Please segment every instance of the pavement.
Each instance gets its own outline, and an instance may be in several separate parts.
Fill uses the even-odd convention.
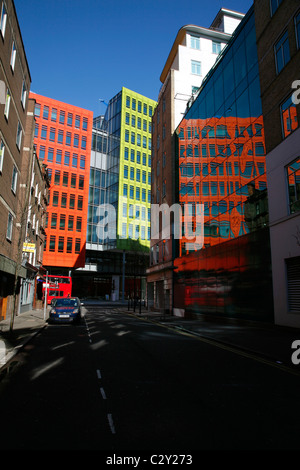
[[[189,335],[222,348],[229,349],[246,356],[254,356],[262,361],[266,361],[300,375],[300,329],[255,322],[207,316],[200,316],[195,319],[187,319],[157,312],[148,311],[145,307],[128,308],[127,304],[111,302],[91,301],[82,301],[86,307],[95,305],[109,308],[112,313],[122,313],[151,322],[157,323],[166,328],[174,330],[181,334]],[[15,318],[12,331],[10,327],[10,319],[0,321],[0,372],[9,365],[16,354],[37,334],[48,325],[48,321],[50,306],[44,313],[44,309],[33,310],[19,314]],[[292,346],[295,341],[299,342],[299,347]]]

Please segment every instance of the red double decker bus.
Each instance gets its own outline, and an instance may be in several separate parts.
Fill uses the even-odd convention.
[[[72,294],[72,277],[67,276],[48,275],[47,296],[47,304],[51,303],[52,299],[71,296]],[[43,299],[45,298],[46,282],[43,282]]]

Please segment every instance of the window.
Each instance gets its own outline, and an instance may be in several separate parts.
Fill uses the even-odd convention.
[[[58,252],[63,252],[64,248],[64,237],[59,237],[58,242]]]
[[[286,173],[288,189],[289,203],[289,209],[291,214],[300,211],[300,157],[299,157],[291,163],[286,167]]]
[[[81,217],[77,217],[76,227],[76,231],[79,232],[81,232],[82,223],[82,219]]]
[[[64,111],[60,111],[59,122],[60,124],[64,124],[65,120],[65,113]]]
[[[45,105],[43,109],[43,117],[44,119],[48,119],[49,113],[49,107]]]
[[[87,118],[83,118],[82,124],[82,128],[83,130],[87,130],[88,120]]]
[[[191,63],[191,70],[192,74],[199,75],[200,77],[201,73],[201,62],[192,60]]]
[[[59,185],[60,183],[60,172],[59,170],[55,170],[54,183],[54,185]]]
[[[11,188],[14,194],[16,194],[17,186],[17,178],[18,174],[17,169],[14,165],[13,169],[12,178],[12,183]]]
[[[62,182],[63,186],[68,186],[68,176],[69,176],[67,172],[63,172],[63,180]]]
[[[76,115],[75,118],[75,126],[76,128],[80,128],[80,116]]]
[[[69,207],[70,209],[74,209],[75,207],[75,196],[74,194],[70,194],[69,203]]]
[[[78,196],[78,200],[77,207],[78,210],[82,210],[83,208],[83,196]]]
[[[7,230],[6,235],[6,237],[10,242],[12,238],[13,220],[13,216],[9,211],[8,215]]]
[[[40,116],[40,111],[41,107],[40,109],[40,104],[35,103],[37,104],[35,104],[34,115],[38,117]]]
[[[60,217],[60,227],[59,225],[60,230],[64,230],[65,228],[65,222],[66,218],[65,214],[61,214]]]
[[[52,235],[50,236],[49,251],[53,252],[55,251],[56,237]]]
[[[51,220],[51,229],[56,229],[57,223],[57,215],[56,213],[52,213]]]
[[[72,126],[73,117],[72,113],[68,113],[67,121],[67,125],[70,126]]]
[[[67,253],[72,253],[72,238],[68,237],[67,240]]]
[[[2,172],[4,157],[5,145],[3,141],[1,139],[0,146],[0,172]]]
[[[80,159],[80,169],[85,169],[85,156],[82,156],[81,154]]]
[[[287,289],[288,291],[288,306],[290,312],[299,313],[300,311],[300,299],[299,290],[300,274],[299,276],[300,270],[300,256],[289,258],[285,260],[286,264]]]
[[[42,127],[41,134],[41,139],[46,140],[47,136],[47,126],[43,125]]]
[[[61,150],[57,150],[56,155],[56,163],[61,164],[62,160],[62,152]]]
[[[68,132],[66,134],[66,145],[71,145],[71,134],[72,133]]]
[[[4,114],[6,118],[7,119],[8,119],[10,106],[11,96],[9,88],[7,88],[6,97],[5,107],[4,110]]]
[[[57,109],[53,108],[51,112],[51,121],[56,122],[57,118]]]
[[[62,193],[61,198],[61,206],[62,208],[66,208],[67,206],[67,193]]]
[[[74,216],[70,215],[69,214],[68,223],[68,231],[73,231]]]
[[[16,50],[15,43],[13,40],[11,54],[10,64],[12,71],[14,71],[16,56]]]
[[[275,56],[276,68],[278,75],[290,59],[289,47],[288,32],[286,31],[277,42],[275,45]]]
[[[59,193],[56,191],[54,191],[53,194],[53,200],[52,205],[54,206],[58,206],[58,201]]]
[[[60,129],[59,128],[57,135],[57,142],[60,144],[62,144],[64,140],[64,131]]]
[[[1,18],[0,23],[0,27],[1,33],[4,39],[5,33],[7,17],[7,14],[6,9],[4,5],[4,3],[2,3]]]
[[[75,253],[78,253],[76,254],[80,253],[80,240],[81,239],[77,238],[75,240]]]
[[[282,0],[270,0],[271,12],[271,16],[273,15],[279,6],[281,4]]]
[[[70,160],[70,154],[69,152],[65,152],[64,157],[64,164],[65,166],[69,166]]]
[[[55,140],[55,128],[50,128],[49,139],[50,141],[54,142]]]
[[[77,154],[73,154],[72,159],[72,167],[77,168],[78,162],[78,156]]]
[[[293,103],[291,95],[289,98],[284,101],[280,108],[281,111],[282,129],[283,138],[287,137],[290,133],[294,131],[298,126],[297,116],[296,105]]]
[[[221,51],[221,43],[213,41],[212,42],[212,53],[217,54],[219,54]]]
[[[196,36],[191,35],[190,37],[191,41],[190,40],[191,48],[195,49],[200,50],[200,38]]]
[[[24,109],[25,109],[27,93],[26,85],[25,80],[23,80],[21,96],[21,101],[23,108]]]

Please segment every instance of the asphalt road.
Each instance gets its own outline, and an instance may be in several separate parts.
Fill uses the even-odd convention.
[[[49,325],[34,338],[15,359],[11,372],[0,383],[1,423],[0,450],[100,450],[109,457],[125,452],[137,455],[139,451],[147,451],[151,454],[171,452],[175,455],[190,455],[209,450],[274,450],[299,449],[298,437],[300,377],[289,373],[259,361],[207,343],[198,338],[128,315],[93,306],[87,306],[81,325]]]

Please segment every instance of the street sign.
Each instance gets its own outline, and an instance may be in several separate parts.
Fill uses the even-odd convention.
[[[34,253],[35,249],[35,243],[28,243],[24,242],[23,245],[23,251],[25,252],[29,252]]]

